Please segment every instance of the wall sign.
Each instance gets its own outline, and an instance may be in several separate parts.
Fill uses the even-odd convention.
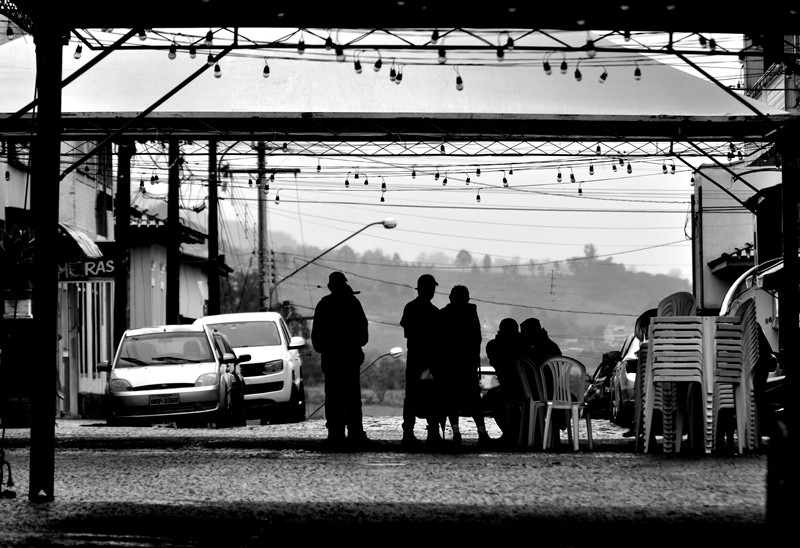
[[[110,258],[103,257],[95,259],[89,259],[59,264],[58,273],[58,280],[62,282],[79,282],[106,281],[113,280],[115,275],[115,260]]]

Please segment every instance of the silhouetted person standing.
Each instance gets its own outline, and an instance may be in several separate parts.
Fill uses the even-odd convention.
[[[360,367],[364,360],[363,346],[368,342],[368,321],[361,305],[343,273],[337,271],[330,274],[328,285],[330,294],[323,297],[316,306],[311,335],[313,348],[321,355],[321,365],[325,381],[325,389],[328,442],[333,446],[341,446],[346,442],[355,445],[369,441],[363,430],[361,400]]]
[[[445,398],[446,412],[452,428],[454,444],[461,444],[462,440],[459,424],[460,414],[462,410],[474,419],[479,434],[478,445],[487,445],[492,441],[487,432],[481,406],[479,376],[480,356],[482,336],[481,327],[476,305],[469,302],[469,292],[467,286],[455,285],[451,290],[449,297],[450,302],[441,310],[440,317],[442,336],[446,350],[442,360],[443,385]]]
[[[420,377],[424,370],[429,370],[436,378],[439,364],[439,342],[437,336],[441,326],[439,318],[439,309],[431,302],[438,284],[431,274],[424,274],[419,277],[416,288],[418,293],[416,298],[405,305],[400,323],[404,330],[404,335],[407,340],[407,349],[405,391],[403,407],[403,445],[414,448],[420,441],[414,436],[414,428],[420,400],[424,395],[422,381]],[[427,440],[431,445],[443,441],[439,432],[439,425],[443,419],[429,413],[427,417]]]

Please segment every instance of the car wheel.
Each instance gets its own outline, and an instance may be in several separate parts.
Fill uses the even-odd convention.
[[[615,385],[612,385],[612,391],[610,399],[610,405],[611,421],[615,424],[620,425],[623,417],[622,416],[621,404],[619,398],[619,393]]]

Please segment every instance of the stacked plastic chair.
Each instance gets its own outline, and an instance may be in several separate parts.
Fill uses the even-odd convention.
[[[719,430],[719,418],[722,410],[727,409],[734,411],[736,422],[737,447],[740,454],[746,449],[753,450],[760,445],[760,434],[757,427],[757,416],[753,383],[754,368],[758,360],[758,336],[755,313],[755,302],[751,299],[744,302],[738,309],[735,316],[721,316],[716,319],[714,388],[713,395],[713,433],[714,449],[719,449],[718,445],[726,433]]]
[[[553,410],[564,410],[567,415],[567,433],[575,451],[579,451],[579,428],[581,411],[585,411],[584,400],[586,385],[586,373],[585,366],[576,359],[565,356],[554,356],[545,360],[540,366],[544,387],[544,399],[547,406],[546,410],[542,440],[544,450],[550,449],[553,426]],[[583,413],[586,419],[587,437],[589,450],[593,449],[591,419],[588,413]]]
[[[698,316],[657,316],[651,319],[649,331],[649,344],[645,382],[644,441],[644,452],[650,452],[653,439],[652,432],[654,427],[655,397],[657,388],[662,384],[662,428],[664,452],[679,452],[685,416],[683,406],[684,402],[678,399],[679,387],[685,395],[695,384],[703,398],[704,445],[707,452],[711,450],[711,396],[708,390],[704,363],[703,332],[703,319]]]
[[[640,452],[644,450],[643,425],[643,421],[645,401],[645,394],[644,385],[646,373],[647,356],[649,345],[648,339],[649,335],[649,326],[651,318],[657,315],[657,309],[653,308],[646,311],[637,318],[634,328],[634,335],[641,342],[637,354],[637,368],[634,389],[634,419],[633,428],[635,435],[635,451]],[[656,396],[657,400],[653,406],[661,412],[660,392]]]
[[[524,399],[512,405],[512,410],[509,417],[511,426],[509,431],[514,433],[513,441],[516,447],[523,449],[529,448],[538,449],[542,448],[542,437],[544,432],[546,403],[538,398],[543,392],[543,384],[540,371],[532,361],[523,355],[519,355],[516,359],[516,370],[524,395]]]

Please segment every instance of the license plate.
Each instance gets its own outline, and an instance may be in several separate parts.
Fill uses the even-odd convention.
[[[175,405],[180,404],[180,398],[178,394],[161,394],[159,395],[150,395],[149,400],[150,405],[154,406]]]

